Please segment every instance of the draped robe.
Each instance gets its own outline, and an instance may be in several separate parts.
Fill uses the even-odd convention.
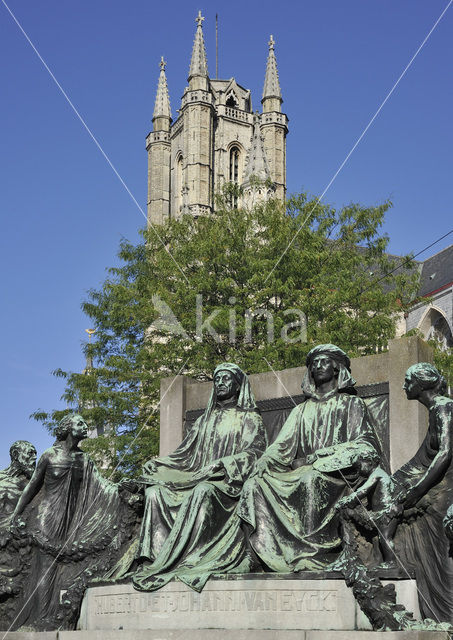
[[[150,485],[145,491],[145,509],[139,545],[139,556],[142,563],[133,578],[134,587],[141,590],[156,590],[175,577],[200,592],[211,573],[240,570],[246,560],[246,548],[240,520],[235,513],[241,488],[255,461],[265,448],[266,443],[264,426],[258,411],[238,408],[235,401],[221,405],[217,404],[198,419],[178,449],[170,455],[153,461],[157,466],[157,471],[146,478]],[[212,476],[196,473],[217,460],[222,462],[225,471]]]
[[[81,466],[75,466],[69,457],[56,463],[49,461],[46,468],[43,484],[40,490],[24,513],[27,520],[27,532],[34,544],[33,560],[25,591],[19,603],[15,628],[25,625],[38,629],[54,628],[59,616],[61,590],[68,589],[82,572],[93,569],[107,547],[118,549],[120,542],[118,538],[118,527],[124,507],[119,497],[117,486],[102,478],[88,455],[83,452]],[[57,442],[52,449],[58,449],[62,445]]]
[[[404,566],[415,571],[419,596],[419,603],[422,617],[453,623],[453,547],[446,536],[443,526],[443,520],[449,507],[453,501],[453,453],[450,448],[450,457],[448,465],[441,477],[416,504],[420,513],[416,518],[400,525],[396,537],[397,553]],[[449,434],[450,446],[453,441],[453,400],[439,395],[429,410],[429,429],[416,455],[392,476],[396,481],[409,487],[414,486],[427,471],[439,451],[439,436],[442,422]]]
[[[321,568],[335,559],[341,543],[339,535],[339,517],[333,505],[346,493],[357,487],[361,479],[354,467],[363,452],[375,450],[376,445],[375,434],[367,419],[366,405],[360,398],[344,393],[339,393],[337,389],[321,397],[314,392],[304,402],[293,409],[276,440],[263,455],[269,462],[269,469],[261,478],[255,475],[245,483],[238,511],[241,518],[252,526],[250,544],[262,561],[273,571],[288,572]],[[330,455],[319,457],[314,461],[306,459],[326,447],[333,447]]]
[[[9,466],[7,469],[0,471],[0,548],[3,547],[5,542],[9,539],[10,535],[8,531],[12,514],[22,492],[28,482],[28,478],[24,474],[16,475],[11,475]]]

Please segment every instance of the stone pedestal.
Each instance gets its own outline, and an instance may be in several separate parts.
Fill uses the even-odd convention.
[[[408,632],[341,631],[252,630],[248,629],[240,630],[209,630],[165,630],[119,631],[90,631],[58,632],[58,640],[448,640],[448,635],[444,632],[418,632],[414,631]],[[38,638],[14,638],[13,640],[41,640]]]
[[[96,631],[64,631],[36,633],[32,632],[11,632],[6,636],[7,640],[448,640],[448,635],[444,632],[424,632],[420,631],[402,632],[345,631],[331,631],[251,630],[209,630],[130,630]]]
[[[171,582],[157,592],[145,593],[134,590],[131,584],[95,586],[88,589],[83,602],[79,624],[81,630],[89,631],[138,630],[154,629],[166,634],[158,638],[170,638],[168,631],[217,629],[221,632],[251,630],[255,633],[265,630],[297,631],[306,630],[334,630],[349,631],[370,629],[369,622],[361,612],[350,589],[346,586],[343,580],[312,580],[274,577],[266,578],[259,574],[241,579],[211,579],[200,595],[180,582]],[[398,602],[402,604],[417,617],[418,613],[416,585],[414,580],[398,580],[396,584]],[[250,638],[259,637],[251,634]]]

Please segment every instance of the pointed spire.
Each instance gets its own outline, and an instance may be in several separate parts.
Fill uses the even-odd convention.
[[[167,81],[165,71],[166,63],[163,57],[161,57],[160,65],[160,72],[156,97],[153,115],[153,119],[160,117],[165,117],[171,119],[171,112]]]
[[[204,19],[200,10],[196,19],[197,27],[195,36],[189,73],[189,80],[194,76],[199,76],[208,77],[208,73],[207,60],[203,34],[202,25]]]
[[[265,181],[271,177],[265,153],[263,139],[261,135],[260,120],[260,115],[256,112],[254,116],[253,132],[250,149],[246,161],[243,185],[247,186],[252,175],[260,180]]]
[[[281,92],[278,74],[276,58],[274,52],[275,42],[272,34],[269,43],[269,52],[267,62],[265,78],[263,91],[262,102],[269,98],[276,98],[282,101]]]

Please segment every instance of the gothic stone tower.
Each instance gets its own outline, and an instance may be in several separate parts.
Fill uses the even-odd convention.
[[[225,182],[231,181],[243,185],[246,196],[250,197],[253,187],[252,175],[272,182],[272,189],[260,191],[260,197],[267,197],[272,191],[283,201],[286,189],[286,151],[287,117],[281,110],[282,99],[274,50],[275,42],[271,35],[262,100],[262,114],[252,112],[251,92],[238,84],[234,78],[227,80],[209,78],[202,25],[204,19],[199,11],[188,79],[189,86],[185,88],[177,120],[172,122],[164,59],[162,58],[153,118],[153,131],[147,136],[148,166],[148,224],[162,224],[185,213],[195,216],[208,214],[213,210],[215,194]]]

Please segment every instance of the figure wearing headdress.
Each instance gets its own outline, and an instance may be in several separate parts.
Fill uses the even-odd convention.
[[[224,363],[215,368],[213,389],[205,412],[195,423],[179,447],[170,455],[152,460],[145,465],[142,481],[147,485],[145,492],[145,511],[140,534],[138,557],[139,566],[133,577],[134,586],[141,590],[156,590],[175,577],[199,591],[212,573],[239,570],[248,571],[247,552],[240,519],[235,515],[240,491],[254,464],[266,447],[265,430],[245,373],[234,363]]]
[[[360,473],[360,461],[364,454],[375,455],[377,447],[375,434],[368,420],[366,405],[356,394],[354,387],[355,382],[350,373],[350,360],[344,351],[332,344],[322,344],[309,351],[306,362],[307,371],[302,384],[305,400],[293,409],[274,442],[258,461],[250,479],[245,484],[238,511],[239,515],[250,527],[250,545],[266,568],[274,571],[285,572],[322,568],[335,560],[341,550],[339,517],[334,505],[338,500],[356,488],[365,480]]]
[[[431,363],[417,363],[407,370],[403,387],[409,400],[416,400],[425,406],[430,414],[427,434],[414,457],[393,474],[393,480],[402,487],[399,497],[404,506],[403,521],[396,532],[395,541],[398,556],[406,568],[415,571],[421,613],[423,617],[453,623],[453,558],[451,542],[448,538],[449,528],[444,529],[444,517],[453,501],[453,400],[446,395],[446,380]]]

